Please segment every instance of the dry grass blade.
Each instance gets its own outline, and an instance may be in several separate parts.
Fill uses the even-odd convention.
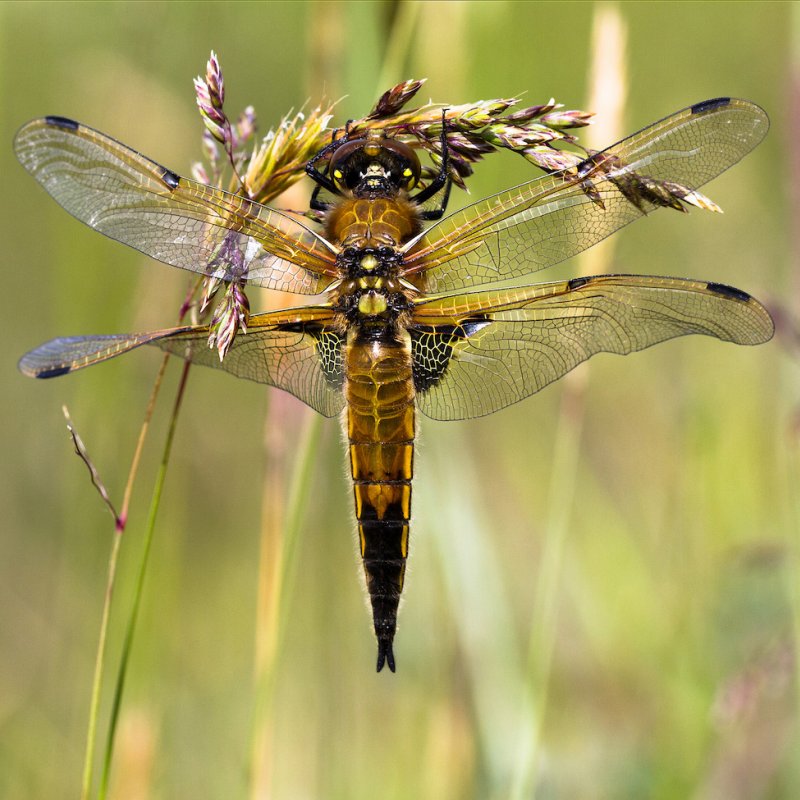
[[[97,490],[104,503],[114,519],[117,530],[121,529],[122,523],[120,516],[118,515],[104,483],[100,477],[99,473],[91,459],[85,446],[74,425],[68,409],[64,404],[62,411],[65,417],[68,430],[70,434],[76,454],[83,462],[89,472],[92,484]]]

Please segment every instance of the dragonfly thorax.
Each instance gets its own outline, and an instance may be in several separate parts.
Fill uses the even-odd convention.
[[[337,264],[344,278],[337,288],[337,296],[334,303],[351,323],[367,319],[396,320],[399,315],[410,308],[409,294],[411,287],[400,280],[399,276],[402,266],[402,255],[395,249],[388,246],[359,248],[347,247],[338,255]]]
[[[369,278],[390,278],[395,277],[399,274],[402,263],[402,256],[395,248],[388,246],[378,247],[347,247],[337,256],[337,265],[343,277],[348,279]]]
[[[339,285],[336,298],[333,302],[334,307],[351,323],[360,324],[369,322],[384,325],[395,322],[399,316],[410,309],[411,305],[408,295],[409,290],[398,278],[373,275],[366,275],[345,280]]]
[[[326,216],[325,225],[326,238],[342,247],[343,251],[337,259],[340,267],[347,268],[352,260],[359,262],[364,256],[373,255],[383,262],[396,262],[397,248],[422,230],[418,210],[414,203],[401,196],[390,198],[380,195],[373,198],[345,198],[334,206]]]

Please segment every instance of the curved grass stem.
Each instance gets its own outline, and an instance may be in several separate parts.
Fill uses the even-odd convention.
[[[154,382],[132,460],[124,493],[122,507],[119,513],[114,512],[115,520],[114,538],[109,560],[105,594],[93,675],[82,781],[81,800],[87,800],[90,794],[101,689],[106,650],[111,605],[123,533],[126,525],[130,500],[144,445],[169,357],[165,354]]]
[[[188,379],[191,364],[187,362],[183,368],[163,449],[161,461],[155,483],[148,516],[144,544],[136,584],[133,602],[125,634],[109,724],[98,796],[101,800],[107,796],[108,784],[118,721],[136,625],[141,605],[144,584],[154,533],[156,520],[161,498],[179,413]],[[167,358],[165,357],[157,382],[160,384]]]
[[[165,353],[153,384],[126,482],[121,510],[116,512],[104,488],[98,485],[98,476],[73,428],[67,414],[69,428],[78,454],[88,467],[95,485],[115,518],[114,541],[110,552],[105,594],[93,675],[82,780],[81,800],[88,800],[91,788],[100,698],[107,643],[110,612],[123,533],[127,523],[130,501],[144,446],[170,355]],[[124,680],[124,674],[118,679],[114,702],[114,711],[108,735],[102,781],[98,796],[105,797],[122,687]],[[159,500],[173,433],[188,374],[189,365],[187,362],[180,382],[162,462],[162,467],[154,493],[154,502],[157,494]],[[199,280],[188,290],[178,317],[179,324],[188,311],[191,299],[200,285]],[[140,587],[139,585],[129,628],[131,635],[138,609]],[[141,569],[146,566],[152,532],[150,527]],[[156,501],[154,509],[151,503],[151,516],[153,525],[158,504]],[[126,669],[127,653],[123,653],[122,673]],[[143,573],[139,576],[143,583]],[[129,643],[126,635],[126,648]]]

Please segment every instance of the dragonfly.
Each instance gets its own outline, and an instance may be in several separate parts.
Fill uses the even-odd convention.
[[[449,190],[446,129],[442,133],[442,168],[424,181],[415,149],[384,131],[340,135],[309,161],[306,170],[316,184],[311,202],[322,224],[183,177],[90,127],[59,116],[29,121],[15,136],[18,160],[59,204],[84,224],[169,265],[217,279],[321,298],[310,304],[252,315],[222,360],[208,345],[211,325],[188,325],[144,333],[56,338],[25,354],[18,364],[24,375],[49,379],[99,363],[150,344],[185,360],[285,390],[327,418],[341,416],[346,435],[360,547],[378,649],[376,670],[396,668],[393,644],[407,558],[418,412],[435,420],[463,420],[493,413],[536,393],[596,353],[627,354],[684,334],[701,334],[737,344],[754,345],[769,341],[775,329],[767,309],[745,291],[717,282],[633,274],[606,274],[518,286],[484,287],[525,276],[570,258],[659,207],[719,209],[697,189],[736,163],[762,140],[770,125],[765,111],[749,101],[720,97],[687,107],[586,158],[573,168],[534,179],[445,215]]]

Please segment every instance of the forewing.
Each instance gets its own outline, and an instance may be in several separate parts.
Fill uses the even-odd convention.
[[[295,218],[238,196],[179,176],[111,138],[81,124],[59,117],[38,118],[22,127],[15,138],[15,151],[20,162],[58,203],[79,220],[102,233],[167,264],[225,280],[242,279],[259,286],[304,294],[318,294],[335,279],[334,255],[325,241]]]
[[[435,298],[417,303],[410,331],[418,408],[429,417],[441,420],[463,419],[492,413],[535,393],[599,351],[626,354],[684,334],[702,334],[739,344],[760,344],[772,338],[773,323],[765,308],[747,293],[719,284],[680,279],[624,275],[608,275],[518,288]]]
[[[51,340],[25,355],[19,362],[19,369],[28,376],[42,378],[56,377],[109,359],[146,344],[154,345],[192,363],[221,369],[238,377],[277,387],[291,393],[323,415],[335,416],[345,406],[342,391],[343,374],[342,338],[332,326],[330,308],[311,307],[255,315],[250,318],[247,333],[238,334],[224,359],[220,361],[217,351],[208,347],[209,326],[190,326],[148,333],[62,338]]]
[[[551,175],[524,184],[470,206],[437,223],[407,247],[404,276],[430,292],[458,289],[521,276],[549,267],[588,248],[634,220],[664,204],[646,190],[654,182],[670,182],[690,190],[697,189],[739,161],[762,140],[770,124],[763,109],[747,101],[720,97],[685,109],[650,126],[583,162],[580,179],[575,172]]]

